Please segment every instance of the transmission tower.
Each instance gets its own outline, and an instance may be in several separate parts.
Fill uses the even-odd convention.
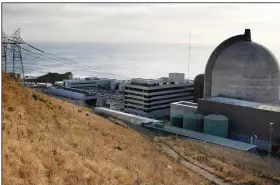
[[[7,45],[8,37],[2,30],[1,38],[2,36],[2,57],[1,55],[2,59],[1,57],[2,65],[2,71],[8,72],[7,71],[7,57],[8,53],[7,51],[8,47],[7,49],[8,43]]]
[[[24,82],[24,76],[25,78],[24,72],[23,61],[21,47],[22,44],[26,44],[24,40],[20,37],[20,28],[18,28],[9,38],[3,31],[2,34],[2,61],[4,64],[4,71],[7,72],[7,52],[9,48],[7,47],[9,46],[11,47],[12,59],[12,72],[15,76],[16,72],[21,71],[23,79],[23,84]]]

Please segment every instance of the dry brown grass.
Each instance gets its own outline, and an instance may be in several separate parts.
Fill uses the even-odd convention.
[[[16,81],[9,79],[5,73],[2,77],[2,95],[3,99],[2,110],[2,130],[3,136],[2,140],[3,184],[8,185],[20,184],[21,185],[70,185],[109,184],[107,185],[122,184],[133,184],[136,179],[137,172],[139,172],[139,181],[141,185],[164,184],[180,184],[184,185],[189,184],[208,184],[209,182],[197,175],[187,170],[181,165],[173,161],[155,149],[151,143],[139,134],[128,129],[118,126],[113,123],[90,112],[84,108],[75,106],[69,103],[65,102],[36,93],[19,85]]]
[[[203,165],[205,169],[231,182],[238,184],[258,184],[262,185],[269,184],[279,184],[280,180],[280,165],[278,160],[274,159],[257,156],[249,153],[227,148],[213,144],[193,140],[189,140],[173,139],[170,137],[166,138],[160,137],[156,139],[166,143],[182,155],[193,162],[197,162]]]

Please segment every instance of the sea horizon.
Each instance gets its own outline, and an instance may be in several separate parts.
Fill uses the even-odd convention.
[[[72,72],[74,78],[82,78],[91,76],[98,77],[112,78],[125,80],[133,78],[156,78],[168,76],[168,73],[176,72],[185,74],[185,78],[194,79],[196,75],[203,73],[207,62],[212,52],[217,47],[214,45],[204,45],[197,43],[191,43],[189,48],[189,43],[165,43],[127,42],[123,43],[117,42],[71,42],[67,43],[63,42],[30,42],[31,45],[43,51],[42,53],[27,46],[22,46],[35,53],[33,53],[22,50],[24,59],[24,70],[26,76],[40,76],[52,72],[63,73]],[[11,70],[12,65],[8,65],[8,70]],[[189,50],[190,48],[190,58],[189,55]],[[188,66],[190,67],[188,71]]]

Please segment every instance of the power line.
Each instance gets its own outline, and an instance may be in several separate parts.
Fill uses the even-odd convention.
[[[75,62],[66,58],[60,57],[56,55],[46,52],[42,53],[44,54],[47,54],[52,56],[54,56],[53,57],[51,57],[44,55],[41,56],[47,58],[48,58],[48,59],[57,61],[57,62],[68,66],[69,67],[75,67],[81,69],[81,71],[88,72],[90,71],[90,72],[94,71],[94,72],[98,74],[103,74],[99,72],[98,73],[97,69],[93,68],[92,67],[81,64],[75,64]],[[105,74],[111,75],[113,76],[116,74],[106,72]],[[38,53],[34,52],[31,53],[38,55]],[[60,60],[56,59],[56,58],[62,59],[63,60]],[[57,57],[55,58],[52,58],[54,57]],[[71,64],[68,63],[71,62]],[[68,61],[70,62],[65,62]],[[25,47],[24,49],[26,49]],[[91,71],[89,70],[93,70]],[[70,65],[72,66],[69,66]]]
[[[23,76],[23,81],[24,79],[24,69],[23,60],[26,61],[39,61],[37,60],[47,61],[48,63],[60,65],[73,69],[84,72],[93,72],[97,74],[102,74],[95,67],[84,65],[79,63],[79,64],[73,61],[66,58],[55,55],[51,53],[45,52],[44,51],[33,46],[25,42],[20,36],[20,29],[17,29],[9,38],[3,31],[2,34],[2,62],[4,70],[7,72],[9,54],[11,54],[12,64],[12,68],[13,74],[14,72],[19,70],[16,68],[21,68],[21,69]],[[116,74],[106,72],[105,75],[110,75],[114,76]],[[20,67],[16,67],[17,62],[15,61],[20,61]],[[23,44],[29,47],[28,50],[26,47],[22,47]],[[38,68],[43,69],[45,68],[35,67],[37,66],[31,66],[34,68]],[[32,64],[27,63],[27,66],[32,65]],[[11,45],[11,48],[7,47]],[[38,52],[34,52],[35,49]]]

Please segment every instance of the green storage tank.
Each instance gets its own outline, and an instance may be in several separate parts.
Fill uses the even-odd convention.
[[[228,136],[228,125],[229,123],[228,118],[222,115],[216,114],[212,114],[204,117],[204,125],[203,130],[205,134],[215,135],[215,136],[227,138]]]
[[[183,116],[183,128],[185,129],[192,130],[197,132],[201,132],[203,131],[203,127],[204,117],[202,114],[194,113],[189,113]]]
[[[171,125],[177,127],[182,128],[183,126],[183,115],[179,114],[172,116],[171,119]]]

